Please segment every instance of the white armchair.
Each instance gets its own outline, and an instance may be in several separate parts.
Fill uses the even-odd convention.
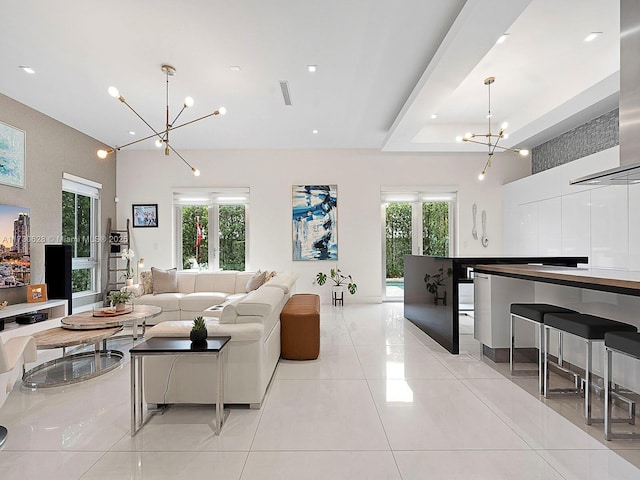
[[[32,336],[22,336],[11,338],[4,343],[0,339],[0,407],[2,406],[11,390],[12,390],[16,380],[22,375],[25,363],[34,362],[37,358],[36,342]],[[7,435],[7,429],[0,425],[0,447],[5,443]]]

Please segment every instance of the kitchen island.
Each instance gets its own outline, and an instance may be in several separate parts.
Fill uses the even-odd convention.
[[[640,309],[640,272],[622,270],[591,268],[569,268],[553,266],[493,264],[478,264],[475,268],[475,313],[474,336],[483,346],[483,352],[495,361],[508,361],[510,304],[516,302],[548,303],[631,324],[640,327],[640,318],[637,313]],[[518,349],[536,348],[537,343],[534,331],[527,325],[517,324]],[[570,339],[566,359],[579,361],[580,354],[578,345],[573,346]],[[552,339],[553,347],[556,339]]]
[[[461,283],[474,283],[473,271],[477,265],[506,264],[535,264],[565,267],[574,267],[588,262],[588,257],[580,256],[540,257],[444,257],[413,255],[404,255],[404,266],[405,289],[404,296],[404,316],[453,354],[459,354],[459,325],[458,320],[459,310],[458,287]]]

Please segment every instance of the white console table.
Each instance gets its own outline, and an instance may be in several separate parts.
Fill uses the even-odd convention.
[[[0,319],[6,318],[33,312],[47,312],[49,320],[32,324],[21,325],[10,323],[5,323],[5,329],[0,332],[0,338],[5,340],[15,336],[26,335],[30,335],[45,328],[51,328],[50,324],[50,320],[57,319],[54,323],[59,327],[60,318],[67,315],[67,300],[63,299],[57,300],[49,300],[44,302],[24,303],[9,305],[0,311]]]

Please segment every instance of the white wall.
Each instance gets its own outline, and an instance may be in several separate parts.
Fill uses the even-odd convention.
[[[530,166],[528,160],[506,154],[497,155],[484,181],[478,181],[477,176],[486,159],[484,154],[392,154],[369,150],[185,150],[180,153],[203,173],[194,178],[187,167],[174,155],[166,157],[159,151],[124,150],[117,153],[117,177],[118,217],[121,227],[131,215],[131,205],[139,203],[159,203],[159,228],[133,229],[133,247],[137,258],[144,257],[146,267],[154,266],[165,268],[174,267],[172,189],[180,187],[250,187],[249,225],[250,229],[248,269],[294,270],[300,273],[297,292],[314,291],[322,292],[323,301],[329,301],[328,289],[319,290],[312,281],[319,270],[328,271],[334,262],[293,262],[291,248],[291,186],[298,184],[338,184],[338,232],[340,268],[354,277],[359,289],[353,302],[380,302],[382,280],[380,198],[380,186],[454,186],[458,191],[458,254],[463,255],[494,255],[502,252],[502,184],[529,174]],[[478,205],[478,228],[480,233],[480,211],[486,210],[489,247],[485,249],[472,235],[472,203]]]

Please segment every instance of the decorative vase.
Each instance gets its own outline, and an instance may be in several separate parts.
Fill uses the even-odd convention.
[[[124,303],[117,303],[115,306],[115,311],[121,311],[125,310],[126,306],[126,304]]]
[[[125,285],[128,286],[132,286],[133,284],[133,279],[127,278],[125,281]]]
[[[206,341],[207,337],[207,329],[193,330],[193,328],[190,332],[190,339],[192,343],[203,343]]]

